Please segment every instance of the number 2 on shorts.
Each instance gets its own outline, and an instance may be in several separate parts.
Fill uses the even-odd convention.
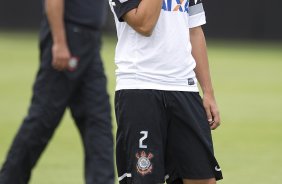
[[[147,145],[144,145],[143,142],[148,136],[148,131],[141,131],[140,134],[143,134],[143,137],[140,138],[139,143],[139,148],[147,148]]]

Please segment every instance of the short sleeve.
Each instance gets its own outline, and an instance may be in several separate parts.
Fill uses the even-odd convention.
[[[188,10],[189,17],[189,28],[191,28],[203,25],[206,23],[206,19],[205,12],[203,6],[202,0],[190,0],[189,5],[189,12]]]
[[[141,0],[109,0],[110,4],[110,6],[112,6],[114,10],[116,16],[120,22],[122,22],[124,21],[122,17],[128,12],[133,9],[138,7],[139,3],[140,5]]]

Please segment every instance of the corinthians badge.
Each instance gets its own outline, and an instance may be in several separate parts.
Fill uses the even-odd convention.
[[[142,151],[141,154],[137,153],[136,152],[136,157],[138,160],[136,165],[137,169],[137,172],[143,176],[152,172],[153,166],[150,160],[153,158],[153,154],[151,153],[146,154],[145,151]]]

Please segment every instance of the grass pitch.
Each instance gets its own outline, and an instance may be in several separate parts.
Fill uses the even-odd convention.
[[[261,42],[250,43],[246,42],[208,41],[209,56],[215,91],[222,118],[222,124],[220,128],[213,132],[216,154],[224,174],[224,180],[218,183],[235,184],[274,184],[281,183],[282,163],[282,77],[282,44]],[[2,164],[11,142],[27,111],[31,95],[31,89],[38,65],[38,50],[37,35],[32,33],[0,33],[0,164]],[[83,153],[79,135],[67,111],[60,126],[57,130],[53,138],[37,165],[33,173],[31,184],[83,184]],[[102,53],[108,79],[108,87],[112,103],[115,83],[114,72],[115,68],[113,60],[114,56],[115,38],[111,37],[104,37],[104,44]]]

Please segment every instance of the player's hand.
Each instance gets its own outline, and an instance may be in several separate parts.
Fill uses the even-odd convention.
[[[71,57],[71,55],[67,45],[66,44],[54,43],[52,49],[52,54],[53,58],[52,59],[52,65],[56,70],[60,71],[64,70],[68,68],[68,63]]]
[[[218,108],[216,103],[215,98],[213,94],[205,94],[203,97],[203,103],[207,116],[209,124],[212,130],[216,129],[219,125],[220,127],[220,116]]]

